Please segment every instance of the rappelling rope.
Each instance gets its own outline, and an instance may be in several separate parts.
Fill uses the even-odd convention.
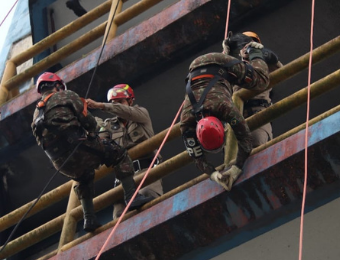
[[[12,6],[4,18],[0,24],[0,28],[4,22],[7,18],[8,16],[11,12],[16,4],[17,4],[18,0],[16,0],[16,1]]]
[[[151,163],[144,176],[136,190],[133,196],[130,200],[128,204],[126,206],[123,212],[112,230],[109,235],[98,254],[94,260],[98,260],[111,238],[115,232],[118,226],[121,222],[131,204],[135,198],[142,186],[149,173],[152,166],[156,160],[166,141],[174,125],[175,124],[184,104],[184,100],[178,111],[170,127],[160,146]]]
[[[312,65],[313,43],[313,36],[314,22],[315,4],[315,0],[312,0],[311,20],[310,41],[310,46],[309,65],[308,74],[307,101],[306,118],[305,141],[305,172],[304,177],[303,194],[301,210],[300,230],[299,249],[299,260],[302,260],[303,238],[304,215],[305,210],[306,192],[307,188],[308,170],[308,129],[309,125],[310,103],[310,93],[311,75]]]
[[[225,34],[224,38],[225,40],[228,36],[228,32],[229,22],[230,17],[228,16],[230,16],[231,0],[229,0],[228,3],[227,12],[226,23],[225,30]]]
[[[181,111],[184,104],[184,100],[176,115],[168,131],[159,148],[150,165],[139,185],[136,190],[133,196],[125,208],[111,232],[103,245],[95,259],[96,260],[98,260],[111,238],[114,234],[118,226],[121,222],[132,202],[133,201],[148,175],[151,168],[157,158],[165,143]],[[231,0],[228,0],[228,4],[225,33],[225,38],[227,38],[228,31],[228,27],[230,10],[230,6]]]

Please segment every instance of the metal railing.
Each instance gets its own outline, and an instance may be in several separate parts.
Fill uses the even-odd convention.
[[[69,204],[66,213],[19,237],[10,242],[0,255],[1,259],[7,257],[19,252],[60,231],[63,230],[60,240],[59,248],[40,259],[46,259],[56,254],[61,251],[64,251],[101,232],[113,226],[117,221],[112,221],[101,227],[93,233],[89,233],[74,240],[75,232],[75,226],[78,221],[82,219],[82,209],[75,201],[75,197],[72,193],[72,181],[70,181],[43,195],[39,201],[27,217],[31,216],[43,210],[70,195]],[[260,112],[246,119],[251,131],[265,124],[303,104],[307,101],[307,87],[289,96]],[[183,152],[165,161],[151,170],[143,186],[147,186],[151,183],[164,177],[168,174],[192,162],[192,160],[184,150]],[[281,82],[300,72],[308,66],[309,53],[308,53],[270,74],[270,79],[271,83],[269,87],[275,87],[277,83]],[[311,84],[310,89],[310,97],[314,98],[340,85],[340,70],[338,70]],[[129,155],[134,159],[138,158],[153,151],[159,147],[167,133],[169,129],[166,129],[140,144],[134,147],[129,150]],[[120,186],[103,193],[94,199],[95,210],[99,211],[111,205],[115,202],[123,198],[123,192]],[[313,50],[313,62],[316,63],[336,53],[340,50],[340,36]],[[33,201],[0,218],[0,232],[16,224],[31,205]],[[142,210],[147,208],[191,186],[208,178],[208,175],[204,174],[197,178],[167,193],[144,206]],[[288,137],[304,128],[306,124],[302,124],[265,144],[253,150],[252,154],[256,153]],[[242,107],[244,101],[257,94],[247,90],[243,90],[236,93],[233,97],[238,107]],[[230,142],[237,143],[234,137],[228,137],[228,149],[226,149],[226,164],[235,157],[235,149],[230,149]],[[309,121],[310,126],[311,125],[332,114],[340,110],[340,105]],[[96,181],[111,173],[113,169],[102,166],[96,173]],[[176,124],[171,131],[167,140],[167,143],[180,136],[179,124]],[[143,176],[140,175],[134,178],[138,185],[143,177]],[[126,215],[126,218],[131,217],[137,213],[131,212]]]
[[[10,99],[18,95],[20,85],[29,80],[36,75],[58,63],[66,57],[84,47],[99,38],[105,35],[108,41],[112,40],[116,34],[117,27],[134,18],[163,0],[143,0],[135,4],[121,12],[123,2],[127,2],[120,0],[110,0],[100,5],[77,19],[34,45],[23,52],[7,61],[2,79],[0,85],[0,106]],[[62,40],[79,30],[108,12],[110,11],[108,21],[103,23],[79,37],[75,40],[43,59],[36,63],[32,66],[19,74],[17,74],[17,67]],[[112,25],[109,24],[112,19]]]

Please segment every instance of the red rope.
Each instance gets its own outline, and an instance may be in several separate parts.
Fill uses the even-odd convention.
[[[224,39],[226,39],[228,35],[228,31],[229,21],[230,12],[231,0],[228,1],[227,16],[226,21],[225,34]]]
[[[0,25],[0,28],[4,22],[12,10],[17,3],[19,1],[17,0],[15,2],[9,11],[6,15],[4,19],[2,21]]]
[[[302,260],[303,238],[304,215],[306,196],[308,171],[307,166],[308,168],[308,129],[309,125],[310,103],[310,95],[311,73],[312,64],[313,42],[313,36],[314,20],[314,16],[315,0],[312,0],[311,24],[310,41],[310,49],[309,62],[308,83],[307,105],[306,118],[305,140],[305,166],[304,164],[305,170],[304,179],[303,194],[301,212],[300,230],[299,249],[299,260]]]
[[[172,123],[163,141],[158,150],[149,167],[131,199],[128,204],[125,208],[122,214],[119,218],[104,244],[95,259],[96,260],[98,260],[108,243],[111,238],[116,230],[118,226],[121,222],[127,211],[127,210],[139,191],[148,175],[151,168],[159,154],[165,143],[175,123],[184,104],[184,102],[183,102]],[[226,22],[225,34],[225,38],[227,38],[228,32],[228,26],[229,20],[230,8],[231,0],[228,1],[228,6]]]
[[[126,207],[125,208],[122,214],[119,218],[117,222],[112,230],[104,244],[95,259],[96,260],[98,260],[106,246],[116,230],[118,226],[122,220],[127,211],[138,192],[141,188],[144,182],[148,175],[152,165],[153,165],[164,145],[175,123],[184,104],[184,100],[176,115],[168,131],[159,148],[150,165],[139,185],[136,190],[133,196]]]

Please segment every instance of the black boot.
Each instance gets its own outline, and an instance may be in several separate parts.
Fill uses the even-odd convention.
[[[80,5],[79,0],[69,0],[66,2],[66,6],[70,9],[79,17],[80,17],[88,12]]]
[[[128,204],[134,194],[136,190],[136,186],[134,180],[131,175],[131,177],[127,177],[121,180],[122,186],[123,186],[125,203]],[[129,210],[132,210],[137,209],[141,207],[145,204],[149,202],[154,199],[151,197],[147,197],[138,193],[137,194],[134,200],[131,204],[129,208]]]
[[[84,218],[84,224],[83,229],[88,232],[92,232],[96,229],[101,226],[99,222],[98,222],[94,211],[94,207],[92,198],[82,198],[80,201],[83,208]]]

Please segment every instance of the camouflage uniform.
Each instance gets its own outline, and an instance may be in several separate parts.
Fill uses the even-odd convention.
[[[269,89],[255,96],[251,99],[245,102],[243,114],[244,118],[248,118],[250,116],[263,110],[271,105],[271,99],[270,95],[271,89]],[[273,139],[272,128],[271,122],[264,125],[256,129],[251,132],[253,139],[253,147],[257,147]],[[279,60],[277,63],[273,64],[267,63],[270,73],[283,66]],[[233,88],[235,93],[236,92],[241,89],[239,86],[235,85]]]
[[[252,149],[252,137],[248,126],[237,108],[232,101],[231,97],[233,92],[232,85],[228,80],[221,77],[208,93],[203,104],[204,110],[208,111],[210,115],[218,118],[222,121],[229,123],[234,132],[238,142],[238,151],[236,165],[241,169],[245,161],[248,157]],[[247,84],[244,79],[246,72],[246,67],[244,62],[237,63],[227,69],[234,78],[233,84],[237,84],[244,88],[255,90],[262,90],[269,84],[268,75],[268,68],[265,62],[261,59],[254,59],[249,63],[253,68],[253,80]],[[189,68],[189,73],[198,68],[203,68],[212,65],[221,67],[238,59],[222,53],[208,53],[197,58],[192,62]],[[183,136],[187,131],[195,134],[196,124],[196,119],[192,112],[192,105],[189,99],[188,95],[186,95],[184,104],[180,120],[180,128]],[[191,82],[191,88],[196,100],[200,99],[202,93],[209,83],[211,78],[201,78]],[[198,166],[198,168],[206,170],[206,173],[210,174],[215,170],[208,166],[203,158],[203,167]],[[199,162],[196,159],[196,164]]]
[[[80,199],[93,196],[94,192],[93,184],[94,178],[94,170],[104,163],[109,166],[114,164],[120,178],[133,174],[132,164],[131,159],[127,156],[124,157],[126,150],[116,144],[111,144],[106,141],[101,141],[98,137],[91,140],[86,138],[85,131],[90,132],[95,132],[97,125],[95,118],[86,110],[84,110],[84,104],[81,98],[73,91],[68,90],[54,93],[46,103],[46,106],[44,111],[43,130],[39,132],[35,123],[39,113],[38,109],[35,110],[33,118],[32,129],[37,142],[43,149],[50,159],[56,169],[59,169],[62,174],[78,182],[73,188]],[[53,91],[46,91],[42,97],[42,101],[48,95]],[[77,150],[74,148],[81,142]],[[71,154],[75,149],[75,153]]]
[[[96,117],[98,125],[101,126],[99,137],[114,141],[121,146],[129,149],[146,140],[155,135],[152,125],[151,119],[147,110],[143,107],[137,105],[131,106],[123,105],[119,103],[105,103],[103,111],[111,113],[117,116],[111,118],[107,118],[103,123],[103,120]],[[143,188],[138,192],[146,196],[150,196],[154,198],[161,196],[163,194],[162,181],[159,180]],[[144,173],[151,163],[156,152],[155,150],[154,152],[134,161],[135,171],[135,175]],[[114,213],[113,215],[114,219],[120,216],[125,206],[123,203],[116,203],[114,206]],[[161,161],[161,156],[159,156],[158,160],[153,167]],[[141,167],[137,169],[137,165],[141,165]]]

